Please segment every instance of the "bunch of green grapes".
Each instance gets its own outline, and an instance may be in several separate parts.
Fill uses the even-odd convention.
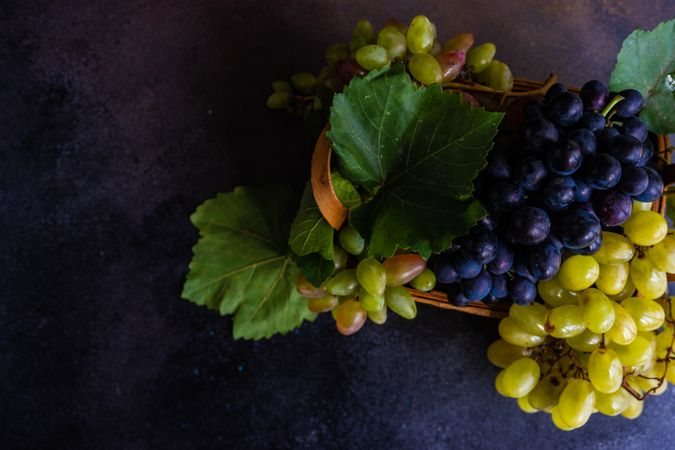
[[[500,339],[488,348],[488,359],[503,370],[496,377],[496,388],[502,395],[518,399],[519,406],[527,413],[541,411],[551,414],[553,422],[559,429],[570,430],[583,426],[595,411],[612,416],[620,414],[631,419],[640,415],[645,397],[665,392],[669,382],[675,384],[675,334],[673,324],[675,303],[665,296],[667,288],[666,273],[675,273],[675,236],[668,233],[666,220],[658,213],[637,208],[623,226],[623,234],[603,231],[603,242],[599,251],[592,256],[574,255],[565,260],[559,273],[550,280],[538,282],[538,291],[544,303],[536,302],[528,306],[512,305],[508,315],[499,324]]]
[[[456,35],[441,45],[437,37],[436,26],[426,16],[420,15],[413,18],[408,26],[391,19],[377,34],[369,21],[361,20],[356,24],[349,42],[336,44],[325,51],[326,64],[317,75],[307,72],[295,73],[290,82],[276,81],[272,85],[274,91],[266,103],[272,109],[294,108],[299,103],[306,102],[322,88],[332,92],[338,92],[355,76],[362,76],[371,71],[379,69],[398,61],[405,63],[408,71],[415,80],[424,85],[453,82],[456,78],[469,83],[477,82],[502,93],[513,88],[513,75],[506,64],[494,58],[497,46],[489,42],[474,47],[474,36],[470,32]]]
[[[434,273],[426,267],[426,261],[418,254],[398,254],[381,262],[374,258],[366,256],[364,240],[354,228],[348,225],[341,229],[338,241],[334,247],[335,274],[323,285],[319,287],[314,286],[302,276],[298,276],[297,285],[298,292],[308,298],[308,308],[315,313],[331,312],[339,332],[344,335],[351,335],[360,330],[368,319],[380,325],[386,322],[388,309],[406,319],[413,319],[417,313],[416,304],[410,292],[404,285],[409,284],[414,288],[421,291],[431,291],[437,282]],[[350,256],[355,257],[356,261],[350,261]]]

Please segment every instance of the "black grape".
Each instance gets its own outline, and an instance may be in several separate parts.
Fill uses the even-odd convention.
[[[622,124],[619,128],[620,132],[625,135],[634,137],[641,142],[643,142],[647,139],[648,135],[648,131],[645,123],[635,116],[624,118],[621,122]]]
[[[572,131],[568,133],[567,138],[577,143],[581,151],[582,156],[585,157],[593,155],[597,153],[597,139],[594,133],[587,129],[580,128]]]
[[[652,141],[648,139],[643,142],[642,148],[642,152],[641,156],[639,160],[636,164],[636,166],[642,167],[646,165],[650,161],[652,157],[654,152]]]
[[[470,232],[468,237],[462,242],[462,248],[466,256],[476,263],[483,265],[488,263],[494,259],[498,250],[498,240],[495,234],[491,231],[483,227],[474,227]]]
[[[649,178],[646,171],[642,167],[629,166],[622,168],[622,173],[620,181],[618,185],[620,190],[626,194],[631,196],[635,196],[639,195],[647,189],[649,182]]]
[[[503,274],[510,270],[513,264],[514,258],[513,253],[508,245],[499,241],[497,252],[494,258],[487,265],[487,270],[493,274],[497,275],[499,274]]]
[[[511,177],[511,169],[507,157],[502,153],[493,151],[489,153],[487,160],[486,174],[493,179],[507,179]]]
[[[581,203],[588,202],[591,198],[592,192],[593,194],[593,189],[587,184],[579,177],[575,178],[574,179],[577,187],[576,191],[575,202]]]
[[[539,280],[547,280],[556,275],[560,268],[561,262],[561,252],[552,241],[548,240],[536,245],[529,251],[528,268],[533,277]]]
[[[509,278],[506,274],[494,275],[494,273],[491,277],[492,282],[490,292],[493,296],[499,299],[504,298],[508,295],[508,291],[507,286]]]
[[[472,302],[463,295],[461,287],[459,283],[455,283],[448,286],[446,290],[449,302],[457,306],[465,306]]]
[[[525,125],[523,131],[523,136],[529,147],[530,147],[536,151],[541,151],[546,143],[550,142],[554,142],[558,140],[558,132],[555,126],[546,119],[541,118],[528,121]]]
[[[563,84],[559,83],[555,83],[550,87],[546,93],[543,101],[547,104],[551,103],[556,97],[562,93],[567,92],[567,88]]]
[[[621,164],[634,165],[639,161],[642,153],[642,143],[637,139],[631,136],[619,135],[611,138],[607,144],[607,153],[616,158]]]
[[[625,118],[631,116],[637,115],[644,106],[644,100],[642,94],[638,91],[634,89],[626,89],[618,94],[625,98],[615,106],[616,116],[618,117]]]
[[[516,304],[525,306],[531,304],[535,299],[537,294],[536,285],[531,281],[523,277],[517,276],[508,283],[508,290],[511,300]]]
[[[524,190],[532,191],[539,190],[549,171],[545,163],[540,159],[536,157],[529,157],[522,161],[519,167],[515,170],[516,174],[516,181],[518,181]]]
[[[538,99],[532,99],[525,103],[523,110],[524,115],[527,120],[531,120],[541,118],[545,117],[544,116],[543,104]]]
[[[580,249],[588,246],[601,235],[601,227],[599,219],[593,214],[583,209],[575,209],[564,214],[557,229],[557,235],[566,248],[575,249]]]
[[[482,270],[476,277],[468,279],[463,279],[461,282],[463,296],[468,299],[474,301],[480,300],[486,296],[490,292],[492,281],[490,274],[486,270]]]
[[[553,172],[560,175],[569,175],[575,172],[581,166],[583,158],[579,145],[574,140],[565,139],[548,145],[546,149],[546,162],[549,169]]]
[[[573,252],[577,254],[586,255],[592,255],[598,252],[602,244],[602,235],[601,235],[588,246],[580,249],[574,249]]]
[[[602,223],[608,226],[617,226],[622,224],[629,218],[632,211],[632,202],[631,197],[623,193],[617,189],[611,189],[602,191],[595,191],[593,195],[593,205],[595,213]]]
[[[598,80],[592,80],[585,83],[582,88],[580,93],[580,97],[582,100],[585,108],[591,110],[601,110],[606,105],[608,98],[608,90],[605,84]]]
[[[512,182],[507,182],[501,181],[492,186],[489,195],[490,204],[496,212],[508,211],[523,204],[525,196],[522,188],[518,185]]]
[[[565,176],[567,177],[559,177],[551,178],[547,183],[544,192],[545,197],[554,209],[558,209],[563,208],[575,201],[575,199],[577,192],[577,187],[575,182],[571,177]]]
[[[451,261],[451,256],[447,254],[443,254],[436,262],[435,267],[435,274],[438,282],[445,284],[450,284],[459,280],[459,276],[455,270]]]
[[[584,110],[582,101],[578,95],[569,92],[565,92],[556,96],[550,103],[547,116],[551,122],[564,126],[571,126],[581,118]]]
[[[451,258],[451,262],[454,269],[458,276],[462,278],[472,278],[478,275],[482,269],[482,266],[468,258],[461,250],[457,252],[452,254]]]
[[[507,236],[513,242],[518,244],[529,245],[537,244],[546,239],[550,231],[551,224],[548,215],[542,210],[538,208],[527,206],[516,211],[511,218]]]
[[[583,181],[594,189],[608,189],[614,187],[619,182],[621,175],[621,165],[618,160],[608,154],[597,154],[584,164]]]
[[[652,202],[656,200],[662,196],[664,186],[662,178],[658,172],[650,167],[645,167],[643,168],[646,172],[649,180],[647,188],[639,195],[634,198],[637,200],[643,202]]]
[[[604,116],[597,112],[593,111],[586,111],[582,116],[580,120],[574,125],[579,128],[587,129],[595,134],[600,133],[604,128],[606,124],[606,120]]]

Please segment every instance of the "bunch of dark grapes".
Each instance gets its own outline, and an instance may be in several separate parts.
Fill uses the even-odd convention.
[[[569,91],[561,84],[553,84],[543,99],[535,98],[521,104],[524,120],[513,134],[498,137],[497,146],[489,153],[488,164],[476,181],[476,196],[490,213],[467,236],[457,239],[451,250],[437,258],[435,265],[437,279],[452,303],[462,306],[480,300],[489,304],[508,300],[520,305],[532,304],[537,295],[537,280],[549,280],[559,272],[565,249],[574,254],[591,255],[598,251],[602,243],[602,230],[617,227],[630,217],[634,202],[651,202],[662,196],[663,182],[655,163],[653,143],[645,125],[637,116],[644,105],[642,94],[631,89],[611,94],[602,82],[593,79],[584,85],[579,95]]]

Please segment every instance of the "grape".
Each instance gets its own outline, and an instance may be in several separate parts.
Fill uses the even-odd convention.
[[[580,334],[566,339],[567,344],[572,348],[579,351],[584,352],[591,352],[598,348],[602,342],[602,335],[595,333],[587,329]]]
[[[378,45],[367,45],[357,49],[355,56],[358,63],[367,70],[376,70],[390,64],[391,60],[387,51],[385,48]]]
[[[501,338],[510,344],[521,347],[533,347],[539,345],[544,342],[545,337],[528,333],[518,326],[514,319],[507,317],[500,321],[498,328]]]
[[[455,283],[448,287],[447,292],[449,302],[456,306],[467,306],[471,301],[464,296],[461,289],[461,285],[459,283]]]
[[[621,414],[624,417],[628,419],[634,419],[638,418],[641,414],[643,410],[643,402],[628,396],[628,405]]]
[[[532,275],[527,267],[527,253],[522,251],[515,256],[513,267],[513,271],[518,275],[527,279],[533,282],[538,281]]]
[[[288,81],[282,80],[276,80],[278,81],[273,81],[271,84],[274,92],[283,92],[292,93],[292,89],[293,89],[292,85]]]
[[[348,255],[343,248],[336,244],[334,247],[334,253],[333,257],[335,266],[335,270],[338,271],[344,269],[346,266]]]
[[[349,46],[350,52],[351,54],[355,53],[358,49],[368,44],[368,42],[361,36],[356,35],[358,36],[354,36],[350,39]]]
[[[493,216],[488,215],[479,220],[478,223],[479,226],[482,226],[492,231],[496,228],[498,224],[496,220]]]
[[[630,241],[624,236],[617,233],[606,231],[602,231],[603,242],[599,251],[593,256],[600,264],[609,265],[622,263],[630,261],[633,257],[634,253],[634,248]]]
[[[523,207],[515,212],[512,217],[509,226],[507,235],[510,240],[515,243],[527,245],[532,245],[537,244],[545,240],[549,233],[551,224],[548,216],[543,210],[533,207]]]
[[[586,109],[598,111],[603,109],[608,99],[608,90],[604,83],[598,80],[592,80],[585,83],[581,89],[580,96]]]
[[[574,178],[575,183],[577,188],[576,191],[575,202],[580,203],[584,203],[590,201],[592,196],[593,190],[591,187],[579,178]]]
[[[406,319],[414,319],[417,313],[416,304],[408,290],[400,285],[395,287],[387,287],[385,291],[385,300],[386,304],[393,312]]]
[[[564,305],[552,309],[547,312],[545,326],[546,331],[552,336],[559,339],[572,337],[582,333],[586,329],[585,322],[582,315],[581,309],[575,305]]]
[[[526,278],[521,276],[515,276],[508,284],[508,290],[509,296],[513,302],[519,305],[528,305],[532,303],[536,297],[537,291],[536,286],[533,282]]]
[[[544,194],[552,207],[556,209],[564,208],[573,202],[576,198],[577,188],[575,181],[570,177],[555,177],[548,180],[546,187],[544,189]]]
[[[452,37],[446,42],[443,47],[443,51],[460,51],[467,52],[473,46],[474,42],[474,37],[472,33],[462,33]]]
[[[326,49],[324,53],[326,64],[330,66],[338,62],[339,60],[349,58],[349,46],[343,43],[339,43],[331,46]]]
[[[446,82],[453,81],[460,74],[465,62],[465,53],[462,51],[445,51],[436,56],[436,60],[437,60],[441,69],[441,73],[442,81]]]
[[[642,151],[642,145],[639,140],[631,136],[622,135],[618,135],[611,138],[607,144],[607,153],[608,153],[615,158],[622,164],[629,165],[635,165],[640,159]]]
[[[626,345],[621,345],[614,341],[610,342],[607,346],[611,349],[618,355],[623,365],[630,367],[636,367],[647,363],[654,357],[654,349],[650,341],[646,338],[638,334],[631,343]]]
[[[356,276],[359,283],[367,292],[376,297],[382,296],[387,283],[387,277],[385,269],[381,263],[371,256],[360,261],[356,269]]]
[[[588,159],[588,162],[584,164],[584,181],[594,189],[608,189],[617,185],[621,177],[621,164],[617,159],[608,154],[603,153],[594,156]]]
[[[359,65],[355,59],[348,58],[339,60],[336,64],[336,68],[338,75],[343,82],[347,83],[354,77],[361,77],[366,75],[367,71]]]
[[[347,224],[340,230],[338,239],[341,246],[346,252],[352,255],[358,255],[362,253],[365,247],[365,241],[361,236],[358,231],[349,224]]]
[[[597,139],[593,132],[587,129],[580,128],[574,130],[567,134],[567,139],[572,141],[576,143],[579,147],[582,157],[586,157],[594,155],[597,153]]]
[[[572,427],[563,421],[560,415],[560,409],[558,405],[551,408],[551,417],[552,421],[556,427],[562,431],[571,431],[575,429],[575,427]]]
[[[511,176],[511,169],[509,165],[508,161],[506,157],[502,152],[493,151],[488,154],[488,164],[484,172],[490,177],[494,179],[509,179]]]
[[[500,371],[495,379],[495,388],[498,393],[503,396],[508,397],[503,389],[503,377],[505,372],[505,368],[504,370]]]
[[[639,195],[645,191],[649,184],[649,178],[644,168],[632,166],[623,167],[621,179],[618,186],[621,191],[628,195],[633,196]]]
[[[374,295],[370,293],[362,287],[359,294],[359,301],[364,310],[368,312],[375,312],[381,310],[384,306],[385,300],[383,295]]]
[[[442,82],[442,70],[440,65],[434,57],[427,53],[420,53],[415,55],[410,59],[408,67],[411,74],[416,80],[423,84],[428,85]]]
[[[647,255],[654,266],[658,270],[669,273],[675,273],[675,236],[671,235],[667,235],[663,240],[646,250]]]
[[[387,319],[387,309],[384,305],[380,310],[374,311],[368,311],[367,314],[368,318],[373,322],[379,325],[381,325],[385,323]]]
[[[613,393],[620,389],[623,381],[623,366],[617,354],[611,349],[598,348],[591,353],[588,365],[588,373],[589,379],[596,391],[607,394]]]
[[[491,262],[495,257],[499,248],[497,238],[493,232],[483,227],[474,227],[470,232],[466,239],[463,240],[462,244],[462,248],[466,256],[475,262],[482,265]]]
[[[435,38],[435,29],[432,23],[426,16],[418,15],[412,19],[407,31],[407,46],[409,51],[414,54],[426,54],[432,49]]]
[[[559,83],[556,83],[550,86],[544,97],[544,101],[547,105],[551,103],[557,96],[565,92],[567,92],[567,88],[563,84]]]
[[[514,362],[505,369],[501,383],[503,392],[508,396],[514,398],[519,398],[525,396],[534,389],[540,378],[540,368],[536,361],[530,358],[525,357]]]
[[[377,39],[377,45],[386,49],[390,59],[397,59],[402,58],[406,55],[407,49],[406,36],[395,27],[391,26],[385,26],[379,33]]]
[[[628,407],[629,403],[627,395],[624,390],[620,389],[612,393],[608,394],[596,391],[595,396],[595,406],[598,411],[607,416],[615,416],[620,414]]]
[[[550,122],[543,118],[530,120],[526,123],[523,130],[523,135],[525,140],[529,146],[538,151],[543,149],[545,144],[557,141],[559,136],[556,127]]]
[[[478,275],[482,269],[481,265],[474,262],[464,255],[464,252],[458,251],[451,256],[452,264],[457,274],[462,278],[472,278]]]
[[[646,125],[638,118],[634,116],[626,118],[622,120],[622,125],[620,128],[621,133],[628,136],[632,136],[642,143],[647,139],[648,135],[648,131]]]
[[[530,405],[538,410],[548,410],[556,405],[561,393],[564,389],[567,382],[560,374],[553,373],[545,376],[540,380],[532,391],[527,396]]]
[[[575,255],[570,257],[563,262],[560,270],[557,276],[561,286],[565,289],[575,291],[580,291],[588,288],[594,284],[599,275],[599,266],[596,260],[592,256]]]
[[[548,118],[554,123],[564,126],[570,126],[579,120],[583,113],[583,102],[579,96],[570,92],[563,92],[556,96],[549,104]]]
[[[560,175],[569,175],[575,172],[581,165],[583,159],[580,147],[575,141],[569,139],[565,139],[554,143],[550,143],[546,149],[546,161],[548,166],[551,171]]]
[[[510,270],[513,264],[514,258],[513,253],[508,245],[499,241],[498,243],[496,254],[494,258],[487,265],[487,270],[491,273],[496,275],[503,274]]]
[[[615,319],[615,312],[612,303],[602,291],[593,288],[589,288],[582,292],[581,298],[579,304],[583,319],[588,329],[595,333],[601,334],[610,330],[614,323]]]
[[[580,295],[576,292],[567,290],[562,287],[559,282],[558,277],[554,277],[549,280],[541,281],[537,284],[537,290],[542,299],[548,304],[554,307],[565,305],[577,305],[579,301]]]
[[[529,403],[528,396],[524,396],[522,397],[517,399],[517,403],[520,409],[524,412],[530,414],[538,412],[539,411],[535,408]]]
[[[596,284],[597,288],[607,295],[618,295],[625,287],[629,277],[629,263],[620,263],[618,264],[606,265],[600,264],[600,272]]]
[[[511,90],[513,86],[513,76],[509,66],[499,60],[493,59],[487,66],[487,67],[478,74],[478,80],[482,83],[497,91],[506,92]]]
[[[655,301],[641,298],[629,298],[621,302],[621,305],[634,320],[638,331],[655,331],[663,325],[665,318],[665,313],[662,306]]]
[[[486,270],[482,270],[476,277],[462,280],[461,282],[463,295],[468,299],[474,301],[480,300],[486,296],[490,291],[492,281],[490,275]]]
[[[603,151],[607,151],[609,143],[613,137],[620,135],[620,133],[617,128],[605,128],[597,135],[598,143],[598,148]]]
[[[437,261],[435,267],[435,271],[438,282],[445,284],[449,284],[453,283],[459,279],[459,276],[455,270],[451,261],[450,255],[445,254],[440,257]]]
[[[615,320],[613,326],[606,334],[607,338],[619,345],[627,345],[633,342],[637,335],[637,328],[634,320],[623,307],[616,303],[611,304],[615,311]]]
[[[630,277],[633,283],[636,287],[641,296],[647,299],[656,299],[666,292],[668,283],[666,273],[662,272],[655,268],[649,259],[643,255],[639,255],[630,262]]]
[[[384,261],[383,265],[386,275],[386,284],[389,286],[400,286],[410,282],[426,268],[426,263],[422,257],[416,254],[401,254],[390,257]]]
[[[328,294],[324,296],[319,298],[310,298],[308,301],[308,309],[313,312],[320,313],[330,311],[334,309],[338,304],[338,297],[333,295]]]
[[[491,295],[498,299],[504,298],[508,296],[508,278],[506,274],[494,275],[494,273],[491,277],[492,281],[490,292]]]
[[[643,143],[642,148],[642,153],[640,159],[636,164],[636,166],[642,167],[648,164],[653,156],[654,152],[653,145],[650,139],[646,139]]]
[[[344,335],[351,335],[360,330],[365,323],[367,317],[367,313],[361,306],[358,301],[351,299],[338,306],[335,310],[335,319],[337,328],[340,333]]]
[[[529,100],[524,104],[523,111],[524,115],[527,120],[539,119],[544,117],[543,105],[541,101],[535,98]]]
[[[290,105],[291,99],[291,94],[287,92],[283,92],[274,92],[267,98],[266,106],[271,109],[276,110],[284,109]]]
[[[642,202],[637,200],[633,200],[633,211],[650,211],[652,208],[652,202]]]
[[[318,84],[318,79],[314,74],[307,72],[302,72],[291,75],[291,82],[297,91],[304,95],[309,95],[313,94]]]
[[[327,293],[326,287],[316,287],[311,284],[300,272],[296,278],[296,289],[298,293],[305,297],[312,298],[317,298],[324,297]]]
[[[617,117],[624,118],[637,115],[644,106],[644,100],[641,93],[639,91],[632,89],[622,90],[619,94],[625,99],[617,104],[614,109]]]
[[[559,271],[561,264],[561,254],[559,249],[549,239],[543,242],[534,246],[529,253],[528,258],[528,269],[534,278],[541,280],[546,280],[551,278]]]
[[[577,254],[591,256],[589,255],[594,255],[598,251],[602,244],[602,238],[600,234],[591,244],[586,247],[579,249],[574,249],[573,252]]]
[[[429,268],[425,268],[422,272],[413,279],[410,284],[414,288],[421,291],[426,292],[433,290],[436,284],[436,277],[433,272]]]
[[[593,133],[597,135],[603,130],[606,124],[606,120],[604,116],[598,112],[590,111],[585,111],[580,120],[576,124],[576,126],[582,129],[587,129]]]
[[[567,385],[561,394],[558,405],[560,417],[563,423],[571,427],[576,428],[583,426],[588,420],[592,413],[595,400],[595,395],[593,387],[589,381],[578,379],[574,379],[569,381]]]
[[[493,59],[497,49],[493,43],[485,43],[468,50],[466,57],[466,67],[472,74],[477,74],[485,70]]]
[[[522,329],[531,334],[542,336],[546,336],[545,323],[547,311],[546,307],[540,303],[532,303],[527,306],[523,306],[516,304],[512,304],[509,311],[509,315],[518,325]]]
[[[630,197],[617,189],[595,191],[592,196],[594,211],[602,223],[608,226],[616,226],[622,224],[630,217],[632,210],[632,201]]]
[[[548,169],[545,163],[540,159],[536,157],[529,157],[522,161],[516,171],[516,181],[518,181],[524,190],[531,191],[539,190],[548,174]],[[488,170],[490,167],[491,161],[488,161]]]
[[[489,204],[495,211],[499,212],[508,211],[524,204],[524,193],[522,188],[518,185],[512,182],[500,181],[494,185],[490,192]]]
[[[573,249],[580,249],[589,246],[601,236],[601,226],[599,221],[595,215],[582,209],[570,211],[563,215],[562,219],[559,224],[559,228],[557,234],[564,246]]]
[[[374,35],[372,24],[367,20],[362,19],[358,21],[352,33],[352,37],[357,36],[363,38],[367,42],[372,42]]]
[[[662,196],[663,192],[664,185],[663,180],[660,174],[651,167],[643,167],[643,170],[647,173],[648,177],[648,184],[646,189],[640,194],[635,197],[636,200],[643,202],[652,202],[656,200]]]

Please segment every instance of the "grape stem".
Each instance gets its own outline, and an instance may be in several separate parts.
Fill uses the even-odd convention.
[[[477,83],[472,81],[466,82],[446,82],[441,85],[445,89],[459,89],[469,91],[480,92],[502,96],[499,103],[501,106],[507,97],[525,97],[543,95],[547,92],[551,85],[555,84],[558,78],[553,74],[550,73],[546,81],[541,87],[532,90],[515,92],[513,91],[499,91]]]
[[[606,117],[615,105],[624,100],[624,97],[620,95],[615,95],[617,96],[613,97],[603,109],[600,113],[603,117]],[[609,123],[609,120],[611,117],[607,119]]]

